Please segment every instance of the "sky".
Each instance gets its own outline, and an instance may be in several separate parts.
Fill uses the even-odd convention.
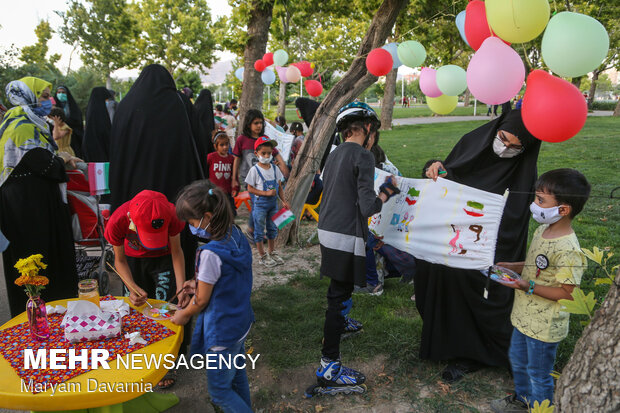
[[[5,5],[0,16],[0,48],[5,48],[13,44],[19,48],[36,43],[37,39],[34,31],[40,20],[48,20],[52,28],[60,27],[62,20],[54,11],[66,11],[68,0],[18,0]],[[63,43],[58,34],[54,33],[48,44],[51,53],[61,53],[61,58],[57,66],[65,73],[71,59],[71,68],[76,69],[82,65],[78,52],[71,54],[72,47]],[[223,15],[229,15],[232,9],[225,0],[207,0],[213,19]],[[114,73],[115,77],[137,76],[137,71],[126,70],[122,69]],[[233,54],[225,52],[216,52],[216,56],[221,60],[230,60],[234,58]]]

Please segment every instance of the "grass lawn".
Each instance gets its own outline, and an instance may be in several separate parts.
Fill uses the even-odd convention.
[[[511,391],[511,382],[507,373],[499,369],[487,369],[468,376],[456,385],[447,386],[439,381],[444,365],[420,360],[418,354],[422,322],[410,297],[413,293],[413,285],[401,285],[397,280],[387,280],[384,294],[379,297],[355,296],[352,316],[364,322],[364,333],[343,342],[341,349],[345,362],[354,367],[371,366],[373,360],[381,360],[379,374],[369,374],[369,393],[363,396],[351,396],[305,401],[296,393],[292,407],[285,406],[282,411],[320,411],[327,405],[327,411],[344,409],[351,400],[358,400],[355,409],[377,408],[398,399],[404,404],[403,411],[486,411],[489,400],[504,396],[506,391]],[[274,377],[286,376],[296,369],[302,369],[303,384],[313,384],[313,369],[319,357],[328,281],[319,279],[317,271],[299,273],[286,284],[261,288],[253,294],[253,304],[257,321],[250,335],[251,344]],[[589,118],[580,135],[568,141],[556,144],[543,143],[538,164],[539,174],[559,167],[573,167],[584,173],[592,185],[592,196],[573,225],[583,248],[610,247],[620,256],[620,202],[609,197],[611,191],[620,185],[620,118]],[[419,177],[425,161],[432,158],[443,159],[461,136],[484,122],[480,121],[408,126],[399,127],[381,134],[381,145],[389,158],[401,171],[404,176]],[[569,359],[576,341],[581,334],[583,318],[572,315],[569,337],[559,346],[556,368],[559,372]],[[282,407],[279,393],[264,387],[255,396],[255,408],[265,408],[268,412],[277,405]],[[591,265],[584,275],[582,286],[585,292],[594,291],[600,302],[607,290],[607,286],[595,286],[592,280],[594,269]],[[617,256],[610,260],[612,266],[618,263]],[[537,224],[531,221],[530,234]],[[256,378],[250,373],[251,384]],[[620,190],[614,195],[620,198]]]
[[[425,105],[414,105],[408,108],[403,108],[399,105],[395,105],[393,115],[393,119],[409,118],[414,117],[425,117],[430,116],[434,113]],[[471,116],[474,114],[474,110],[473,106],[467,107],[458,106],[454,111],[446,116]],[[286,118],[288,123],[299,120],[294,106],[288,105],[286,111]],[[485,115],[487,111],[486,105],[479,103],[477,107],[477,115]],[[379,115],[381,112],[381,107],[373,107]]]

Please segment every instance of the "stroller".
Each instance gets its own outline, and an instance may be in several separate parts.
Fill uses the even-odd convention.
[[[79,162],[76,170],[68,170],[67,174],[69,178],[67,185],[67,198],[71,214],[73,234],[76,248],[76,263],[79,280],[88,279],[97,279],[98,281],[100,295],[105,295],[109,293],[109,277],[106,267],[106,263],[114,264],[114,255],[112,247],[107,242],[104,237],[104,229],[109,216],[109,205],[99,204],[100,196],[91,194],[88,179],[88,164]]]

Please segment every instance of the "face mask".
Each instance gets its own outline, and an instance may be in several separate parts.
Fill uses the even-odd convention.
[[[521,153],[521,150],[513,148],[506,147],[497,136],[493,143],[493,150],[496,155],[501,158],[512,158],[516,156]]]
[[[210,221],[204,229],[200,228],[204,217],[200,220],[198,227],[195,227],[190,224],[189,227],[192,234],[201,238],[208,239],[210,239],[211,235],[210,234],[207,230],[210,224]]]
[[[530,206],[530,210],[535,221],[542,224],[551,224],[555,223],[561,219],[562,217],[559,212],[559,206],[552,207],[548,208],[543,208],[534,202]]]
[[[62,102],[67,102],[67,97],[66,93],[57,93],[58,100]]]
[[[259,156],[258,157],[258,161],[263,164],[269,164],[272,160],[272,155],[270,155],[270,156],[266,158]]]
[[[40,102],[40,106],[33,107],[32,110],[35,114],[41,117],[44,117],[50,114],[52,108],[52,104],[51,100],[48,99]]]

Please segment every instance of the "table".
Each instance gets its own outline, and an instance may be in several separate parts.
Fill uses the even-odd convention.
[[[102,392],[96,391],[88,392],[88,379],[95,379],[100,383],[135,382],[152,383],[153,389],[168,371],[162,366],[158,369],[125,369],[122,365],[118,367],[115,360],[109,362],[110,370],[99,368],[74,377],[64,383],[79,383],[82,392],[57,392],[53,397],[50,390],[36,394],[26,391],[21,391],[21,379],[6,360],[0,355],[0,407],[21,410],[28,410],[49,411],[82,409],[114,405],[137,398],[145,392]],[[177,333],[162,340],[131,353],[132,354],[177,354],[183,339],[183,327],[175,325],[170,321],[157,321]],[[27,321],[27,316],[24,312],[0,326],[0,331]],[[76,298],[54,301],[46,304],[53,305],[62,305],[66,307],[68,301],[78,300]],[[144,307],[137,308],[130,303],[128,297],[115,297],[124,300],[134,309],[141,311]],[[150,298],[149,303],[162,302]]]

